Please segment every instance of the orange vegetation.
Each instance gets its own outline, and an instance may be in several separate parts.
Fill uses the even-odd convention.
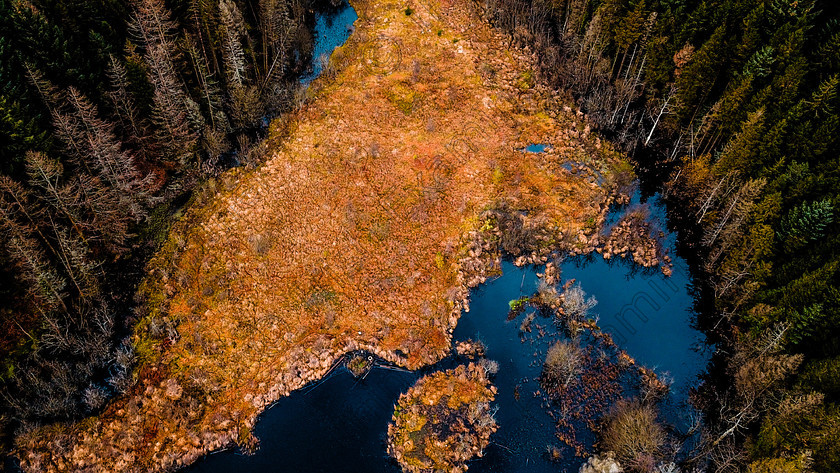
[[[656,267],[664,260],[661,270],[666,276],[670,276],[672,272],[671,258],[663,253],[661,236],[656,235],[653,227],[649,220],[649,211],[645,206],[627,213],[611,230],[603,245],[595,249],[606,259],[610,259],[612,256],[631,257],[636,264],[645,267]]]
[[[626,178],[627,165],[590,133],[580,113],[574,115],[557,94],[534,85],[530,54],[514,50],[473,11],[474,4],[435,0],[379,1],[353,0],[360,18],[348,43],[334,53],[326,73],[309,87],[309,100],[298,112],[273,124],[268,161],[253,171],[231,171],[215,182],[216,196],[192,207],[153,261],[142,292],[148,309],[134,336],[143,365],[134,390],[108,407],[100,416],[77,424],[45,428],[20,437],[16,449],[26,471],[160,471],[189,463],[205,453],[235,443],[252,447],[251,427],[262,410],[280,397],[323,375],[339,354],[362,348],[411,369],[439,360],[450,350],[450,335],[468,295],[469,272],[482,273],[484,266],[462,267],[469,258],[466,242],[488,223],[480,218],[485,210],[501,207],[527,212],[528,223],[545,229],[545,247],[522,256],[540,260],[552,245],[578,252],[590,250],[586,235],[596,232],[618,180]],[[593,173],[569,173],[561,165],[568,161],[587,164]],[[550,151],[539,155],[519,150],[530,143],[549,143]],[[606,179],[598,185],[595,173]]]
[[[474,457],[482,455],[482,451],[489,443],[489,437],[498,429],[490,405],[495,396],[496,390],[490,383],[485,370],[479,365],[471,363],[443,372],[438,372],[420,379],[409,391],[400,397],[393,416],[393,423],[389,425],[388,451],[400,464],[406,473],[416,473],[440,471],[458,473],[467,471],[466,462]]]

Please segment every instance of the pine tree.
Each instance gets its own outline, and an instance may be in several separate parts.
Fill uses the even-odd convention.
[[[261,69],[261,88],[265,89],[267,85],[279,81],[287,72],[291,46],[298,31],[299,26],[292,18],[292,2],[280,0],[260,0],[260,30],[262,34],[262,55],[263,63]]]
[[[212,129],[223,134],[229,132],[230,126],[227,117],[224,111],[224,94],[220,85],[214,74],[210,72],[209,68],[205,61],[203,56],[199,53],[197,45],[191,35],[187,34],[185,39],[186,49],[191,62],[201,90],[201,98],[200,103],[210,123],[209,124]]]
[[[834,206],[829,198],[825,198],[819,201],[805,202],[790,210],[780,223],[777,238],[784,243],[785,247],[795,250],[810,242],[816,241],[825,236],[827,229],[833,222],[835,217]]]
[[[684,67],[676,81],[676,86],[678,90],[676,112],[675,117],[679,123],[683,123],[687,120],[692,120],[696,112],[705,102],[722,71],[726,55],[724,51],[726,47],[726,29],[723,25],[716,29],[711,38],[702,45],[692,57],[690,62]]]
[[[45,130],[40,129],[33,118],[28,117],[19,104],[0,94],[0,141],[4,145],[0,147],[0,171],[7,173],[13,173],[22,161],[22,157],[26,150],[33,149],[46,149],[48,145],[48,136]]]
[[[165,163],[177,171],[188,171],[191,166],[190,161],[197,138],[190,122],[192,108],[194,104],[187,94],[183,84],[176,71],[175,62],[177,49],[173,37],[177,25],[160,0],[142,0],[139,4],[131,29],[146,49],[144,59],[149,68],[149,82],[154,86],[153,101],[153,123],[157,126],[156,135],[163,148],[167,151],[168,159]]]
[[[225,67],[226,78],[228,83],[228,87],[232,89],[242,87],[246,80],[246,62],[245,53],[242,47],[241,39],[245,36],[245,30],[244,21],[238,8],[232,0],[220,0],[219,5],[220,17],[222,26],[223,36],[222,49]]]
[[[756,154],[760,148],[760,144],[764,138],[765,132],[765,110],[762,108],[750,114],[745,122],[741,123],[741,129],[727,144],[721,153],[718,162],[714,165],[720,170],[736,170],[745,171],[746,175],[751,175],[751,170],[763,163],[757,159]]]

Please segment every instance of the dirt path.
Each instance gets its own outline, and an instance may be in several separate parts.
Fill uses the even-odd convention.
[[[19,437],[19,451],[26,471],[158,471],[187,464],[208,452],[230,444],[253,445],[250,431],[257,415],[274,400],[323,375],[340,353],[363,347],[410,369],[437,361],[450,351],[450,335],[468,295],[468,284],[480,282],[488,269],[481,261],[481,247],[469,246],[471,234],[490,224],[481,213],[499,207],[527,212],[526,227],[545,229],[547,236],[533,259],[555,248],[586,250],[592,241],[584,236],[597,228],[618,174],[626,178],[627,168],[556,96],[536,86],[527,53],[514,50],[473,11],[471,4],[432,0],[375,2],[353,1],[360,18],[351,39],[333,55],[331,68],[310,88],[310,100],[295,116],[275,126],[273,155],[257,170],[232,172],[219,180],[217,195],[204,205],[194,206],[154,260],[144,289],[150,312],[137,329],[136,345],[144,363],[134,392],[112,403],[102,415],[71,426],[53,426]],[[585,172],[572,174],[562,166],[570,161],[589,164],[607,179],[601,187]],[[548,154],[526,153],[520,149],[533,142],[552,145]]]

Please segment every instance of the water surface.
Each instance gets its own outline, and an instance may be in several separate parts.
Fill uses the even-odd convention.
[[[406,391],[419,377],[433,370],[450,368],[464,360],[450,358],[425,370],[410,372],[385,366],[375,367],[364,380],[357,380],[344,368],[337,369],[326,379],[312,384],[282,399],[259,418],[254,431],[262,443],[256,455],[244,456],[232,450],[210,455],[185,471],[207,473],[239,471],[304,473],[311,472],[400,472],[398,465],[386,455],[387,426],[399,394]],[[584,459],[567,454],[559,464],[551,461],[546,453],[546,445],[561,445],[554,435],[554,422],[548,414],[542,396],[535,395],[544,354],[551,341],[564,337],[548,318],[536,317],[532,334],[522,338],[519,329],[522,317],[507,322],[508,301],[534,293],[538,282],[535,267],[519,268],[505,261],[502,275],[471,292],[471,311],[462,316],[454,333],[455,340],[480,339],[487,347],[487,357],[499,362],[501,368],[493,380],[498,389],[496,417],[500,427],[483,457],[470,463],[470,472],[508,472],[541,473],[577,470]],[[672,277],[667,278],[658,270],[643,270],[626,260],[605,261],[598,254],[568,259],[561,266],[563,282],[574,278],[586,292],[600,301],[594,310],[600,324],[634,359],[674,382],[672,392],[663,404],[662,418],[682,429],[688,424],[686,402],[688,387],[695,384],[707,361],[702,334],[693,329],[692,299],[687,265],[674,253],[675,236],[665,232],[665,248],[669,248],[675,264]],[[648,202],[652,220],[661,220],[661,228],[666,229],[661,201],[655,196]],[[641,203],[638,193],[629,205],[611,212],[606,226],[614,225],[625,212]],[[582,440],[591,446],[592,437],[584,431]]]
[[[327,13],[318,13],[316,17],[315,34],[315,44],[313,49],[311,70],[300,79],[301,84],[306,85],[319,76],[333,51],[338,47],[343,45],[353,31],[353,24],[358,17],[356,12],[346,1],[335,11]]]

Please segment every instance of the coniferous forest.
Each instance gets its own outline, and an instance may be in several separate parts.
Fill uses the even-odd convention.
[[[266,121],[297,105],[298,77],[311,60],[313,3],[290,1],[233,2],[191,1],[166,3],[157,0],[129,3],[118,1],[23,2],[2,0],[0,7],[0,83],[2,87],[2,226],[3,230],[2,277],[3,422],[5,432],[31,424],[79,418],[99,409],[108,398],[127,389],[134,351],[127,339],[134,319],[132,298],[145,262],[173,219],[200,183],[229,167],[259,161],[259,137],[266,135]]]
[[[840,318],[838,212],[840,193],[840,100],[840,6],[831,1],[658,1],[584,0],[521,2],[487,2],[489,20],[512,34],[513,39],[539,50],[545,79],[571,92],[596,124],[636,160],[639,166],[660,177],[684,241],[693,253],[705,301],[700,322],[723,346],[699,395],[708,403],[705,453],[718,471],[733,471],[748,464],[749,471],[832,471],[840,468]]]
[[[704,414],[686,471],[813,472],[840,471],[840,13],[840,4],[830,0],[473,0],[484,20],[507,36],[511,48],[528,48],[539,61],[535,80],[569,95],[600,135],[631,158],[644,185],[661,191],[696,280],[698,324],[717,347],[707,372],[691,395]],[[18,435],[57,422],[77,421],[101,412],[110,400],[132,390],[139,362],[131,334],[144,313],[136,293],[147,264],[185,208],[213,193],[213,180],[232,167],[254,168],[266,159],[269,122],[298,110],[307,99],[299,78],[312,66],[314,13],[338,6],[313,0],[0,0],[0,329],[0,446],[10,453]],[[145,328],[161,340],[173,339],[177,328],[164,323]]]

